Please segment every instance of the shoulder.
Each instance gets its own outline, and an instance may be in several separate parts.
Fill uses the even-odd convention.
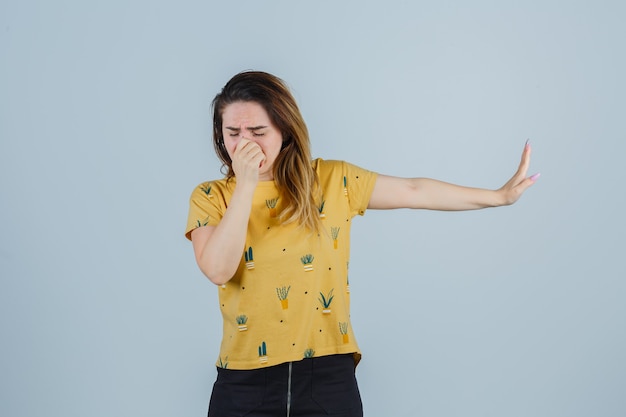
[[[337,160],[326,160],[321,158],[317,158],[312,161],[312,167],[318,174],[327,175],[331,175],[336,172],[341,173],[345,171],[346,163],[345,161]]]
[[[338,175],[345,176],[355,172],[355,175],[362,174],[366,174],[375,175],[375,172],[369,170],[348,162],[341,160],[325,160],[321,158],[318,158],[312,161],[313,169],[317,172],[320,177]]]

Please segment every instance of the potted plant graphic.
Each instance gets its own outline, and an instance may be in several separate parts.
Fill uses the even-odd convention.
[[[210,216],[206,216],[203,220],[197,220],[197,227],[200,227],[207,226],[209,222]]]
[[[304,268],[304,270],[308,272],[313,271],[313,267],[312,263],[315,257],[311,254],[306,254],[300,258]]]
[[[336,249],[338,248],[338,236],[340,229],[340,227],[331,227],[331,236],[333,240],[333,244],[335,250]]]
[[[291,287],[291,286],[287,287],[283,286],[279,288],[277,288],[276,287],[277,295],[281,303],[282,309],[284,310],[288,309],[288,299],[287,299],[289,291]]]
[[[322,200],[322,201],[319,207],[318,208],[320,214],[320,218],[322,218],[322,219],[326,217],[324,212],[325,200]]]
[[[269,210],[269,215],[271,218],[275,218],[277,214],[276,210],[276,206],[278,201],[278,198],[272,198],[274,199],[270,199],[266,200],[266,205]]]
[[[258,347],[258,351],[260,363],[267,363],[268,359],[267,354],[267,350],[266,343],[264,340],[261,345]]]
[[[339,322],[339,329],[343,339],[343,343],[345,344],[349,343],[348,327],[348,323],[346,322]]]
[[[213,196],[211,193],[212,188],[210,184],[208,183],[200,186],[201,191],[202,191],[209,197],[207,198],[212,198]]]
[[[252,247],[250,247],[244,252],[246,268],[250,270],[255,268],[254,267],[253,252]]]
[[[315,351],[313,349],[309,348],[304,351],[304,358],[312,358],[314,355]]]
[[[245,315],[240,315],[236,317],[236,321],[238,325],[238,329],[240,332],[245,331],[248,329],[247,325],[248,317]]]
[[[346,196],[348,195],[347,182],[347,177],[345,176],[343,177],[344,195]]]
[[[218,367],[225,369],[227,369],[228,363],[228,356],[227,356],[223,359],[220,357],[219,356]]]
[[[331,312],[330,306],[332,302],[334,297],[333,292],[334,289],[331,289],[326,297],[322,292],[318,293],[321,295],[318,299],[319,300],[323,307],[322,313],[325,314],[330,314]]]

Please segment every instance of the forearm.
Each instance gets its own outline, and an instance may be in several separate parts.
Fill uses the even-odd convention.
[[[254,189],[246,189],[238,185],[234,191],[229,206],[219,224],[215,226],[203,245],[196,253],[196,260],[201,270],[213,283],[220,285],[229,281],[235,273],[240,263],[246,240],[248,223],[251,211],[251,205]]]
[[[433,179],[425,178],[413,178],[408,180],[412,191],[409,193],[410,199],[408,203],[410,208],[418,208],[449,211],[472,210],[500,206],[506,204],[500,191],[461,186]]]
[[[490,190],[460,186],[429,178],[402,178],[379,175],[376,182],[368,207],[372,209],[386,209],[407,208],[451,211],[470,210],[498,206],[505,204],[500,191]]]

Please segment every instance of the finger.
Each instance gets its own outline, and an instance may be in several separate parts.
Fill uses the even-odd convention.
[[[540,173],[536,173],[526,178],[519,183],[515,188],[517,188],[521,195],[527,188],[528,188],[532,186],[538,179],[541,175]]]
[[[251,141],[247,139],[241,138],[237,145],[236,145],[234,154],[238,154],[237,153],[242,151],[247,145],[251,143]]]
[[[518,185],[522,181],[526,178],[527,172],[530,164],[530,160],[531,148],[530,143],[527,141],[524,148],[520,162],[519,166],[515,173],[507,184],[514,186]]]
[[[234,155],[241,159],[246,159],[251,157],[256,152],[260,149],[257,144],[249,140],[245,139],[241,139],[236,148]]]
[[[525,177],[527,171],[530,164],[530,157],[532,150],[530,143],[527,141],[524,147],[520,163],[518,170],[518,173],[522,174],[523,177]]]
[[[518,195],[518,198],[522,196],[526,190],[534,184],[534,181],[529,178],[525,178],[519,185],[515,187]]]
[[[261,148],[257,143],[246,139],[241,139],[246,142],[236,149],[235,156],[236,158],[243,163],[249,164],[258,168],[260,168],[262,164],[266,159],[266,157]]]
[[[245,140],[245,143],[242,145],[241,150],[246,152],[249,153],[253,153],[256,151],[260,151],[262,152],[261,148],[257,143],[250,140],[245,139],[242,139],[243,142]]]
[[[263,152],[262,148],[257,144],[253,142],[252,142],[243,150],[247,153],[247,157],[251,160],[255,162],[260,162],[261,160],[265,160],[265,155]]]

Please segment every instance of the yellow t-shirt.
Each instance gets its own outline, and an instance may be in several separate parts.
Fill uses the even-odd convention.
[[[324,229],[318,234],[293,224],[281,224],[277,217],[281,209],[281,199],[273,181],[260,182],[254,194],[245,247],[240,264],[233,278],[226,284],[218,288],[220,308],[223,316],[223,337],[217,366],[232,369],[255,369],[310,357],[354,352],[356,362],[360,361],[360,353],[350,324],[348,271],[351,221],[356,214],[364,215],[378,174],[344,162],[317,159],[312,162],[324,194],[318,208]],[[191,231],[197,227],[219,224],[231,198],[236,182],[234,178],[229,181],[224,179],[200,184],[192,193],[186,235],[189,239]]]

